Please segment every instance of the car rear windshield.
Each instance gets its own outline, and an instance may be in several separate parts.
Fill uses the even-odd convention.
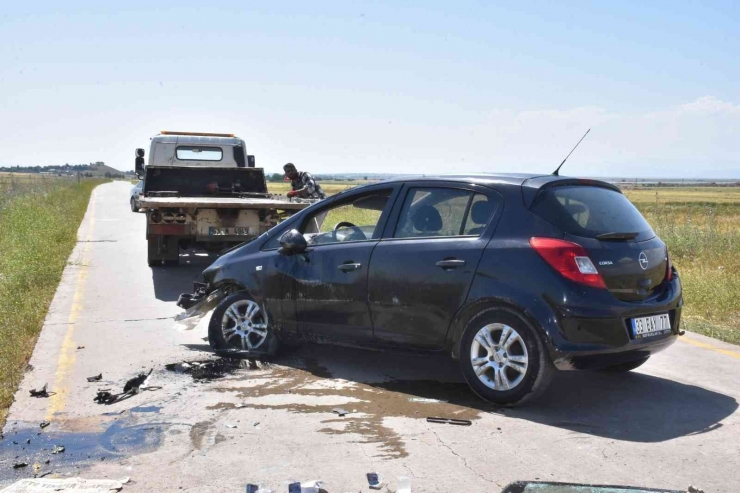
[[[557,187],[541,192],[532,207],[533,212],[566,233],[578,236],[593,238],[606,233],[638,233],[636,240],[640,241],[652,238],[654,234],[650,226],[633,204],[621,193],[604,188],[587,186],[573,186],[569,187]]]

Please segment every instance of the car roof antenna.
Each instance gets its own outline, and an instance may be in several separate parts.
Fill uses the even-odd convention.
[[[582,141],[583,141],[590,131],[590,127],[583,136],[574,147],[552,174],[554,176],[559,176],[559,171],[560,169],[566,161],[575,150]]]

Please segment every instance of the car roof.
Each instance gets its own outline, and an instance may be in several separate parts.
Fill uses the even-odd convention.
[[[422,175],[404,175],[390,178],[384,181],[385,183],[423,181],[441,181],[465,183],[474,183],[484,185],[503,184],[520,185],[527,180],[542,175],[519,173],[470,173],[466,174],[456,173],[448,174]]]
[[[454,182],[486,186],[497,189],[509,188],[510,193],[520,193],[525,207],[529,208],[540,192],[553,187],[562,186],[593,186],[607,189],[621,193],[620,189],[615,185],[604,181],[585,178],[577,178],[565,176],[518,173],[473,173],[471,174],[444,174],[429,176],[417,175],[393,177],[380,183],[398,183],[431,182],[437,181],[444,182]],[[516,192],[512,188],[518,189]]]
[[[599,186],[612,189],[619,190],[616,186],[604,181],[566,176],[519,173],[476,173],[464,174],[455,173],[451,174],[427,175],[413,175],[394,177],[384,181],[383,183],[425,181],[441,181],[465,183],[473,183],[483,185],[506,185],[521,186],[531,189],[538,189],[555,185],[586,185]]]

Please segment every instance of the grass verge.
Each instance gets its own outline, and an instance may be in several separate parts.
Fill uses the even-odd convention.
[[[740,203],[683,203],[651,204],[635,203],[667,246],[672,260],[678,269],[682,282],[684,297],[683,322],[681,328],[735,344],[740,344],[740,278],[736,275],[740,268]]]
[[[98,185],[108,180],[86,180],[79,183],[64,180],[40,190],[32,190],[14,197],[0,208],[0,340],[4,341],[0,347],[0,425],[4,424],[6,414],[33,350],[49,306],[54,295],[68,258],[77,241],[77,230],[86,211],[92,190]]]

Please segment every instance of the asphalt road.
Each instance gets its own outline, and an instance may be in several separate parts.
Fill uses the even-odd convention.
[[[193,255],[181,268],[147,267],[144,215],[128,211],[128,184],[119,182],[98,187],[79,232],[80,241],[71,257],[8,420],[0,446],[0,485],[35,474],[70,475],[91,478],[132,478],[123,491],[243,491],[247,482],[262,482],[278,491],[286,491],[289,481],[324,480],[327,492],[368,491],[365,474],[378,472],[394,492],[398,476],[410,477],[413,492],[499,491],[513,480],[548,480],[685,489],[691,484],[712,492],[740,492],[740,411],[740,347],[690,334],[631,374],[559,373],[542,400],[524,409],[498,410],[474,398],[462,382],[455,363],[445,357],[382,353],[332,347],[304,346],[267,365],[229,370],[223,378],[196,381],[189,374],[166,370],[165,364],[211,359],[202,324],[189,331],[172,320],[181,311],[174,305],[178,294],[188,290],[211,259]],[[120,389],[128,379],[153,367],[149,386],[160,386],[109,406],[92,402],[98,388]],[[469,427],[427,423],[427,415],[471,419]],[[28,391],[48,382],[51,398],[31,398]],[[66,445],[64,453],[50,454],[51,445]],[[13,470],[13,463],[26,460],[30,466]],[[90,383],[85,378],[102,373],[102,381]],[[337,406],[350,412],[342,417],[331,411]],[[39,424],[47,419],[51,424],[41,431]]]

